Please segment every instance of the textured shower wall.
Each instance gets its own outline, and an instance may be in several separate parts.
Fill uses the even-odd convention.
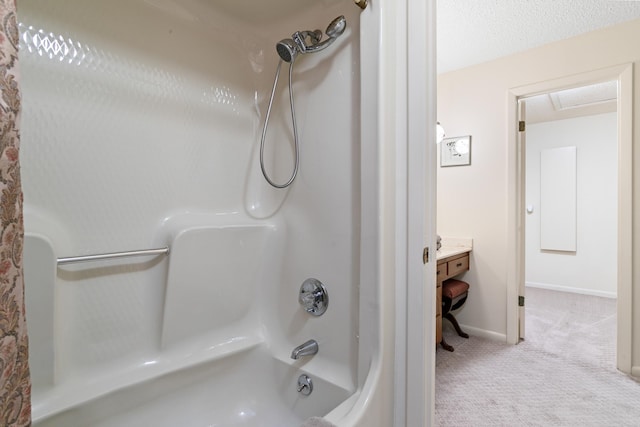
[[[359,136],[359,9],[340,0],[307,1],[304,12],[297,1],[293,17],[283,0],[274,3],[270,22],[231,1],[220,2],[223,13],[206,0],[64,1],[54,2],[20,1],[22,64],[24,102],[22,156],[27,232],[40,233],[51,239],[58,257],[154,247],[164,243],[163,225],[178,217],[219,218],[226,224],[268,221],[278,225],[284,248],[283,264],[273,265],[281,279],[274,288],[260,282],[255,300],[264,303],[260,316],[275,355],[287,361],[292,347],[312,337],[320,342],[321,352],[304,367],[352,389],[357,353],[357,291],[359,284],[360,153]],[[59,382],[149,361],[159,350],[168,261],[162,259],[126,267],[96,266],[58,270],[55,287],[56,375]],[[339,14],[346,14],[349,29],[329,50],[296,61],[294,86],[301,143],[300,173],[294,185],[286,191],[270,189],[259,172],[257,152],[264,112],[277,61],[273,45],[296,30],[324,27]],[[286,83],[288,69],[284,66],[267,141],[267,163],[278,182],[289,176],[293,161]],[[308,277],[317,277],[330,288],[330,308],[322,318],[315,319],[302,312],[297,302],[298,287]]]
[[[27,232],[38,232],[51,238],[57,257],[154,247],[158,243],[161,223],[177,213],[196,212],[242,217],[244,188],[258,120],[255,110],[256,71],[261,71],[261,48],[251,40],[258,39],[247,26],[190,3],[190,10],[168,2],[145,2],[25,1],[20,3],[21,45],[24,102],[22,151]],[[56,359],[58,380],[82,375],[95,369],[148,358],[158,346],[167,262],[163,261],[113,269],[113,263],[83,266],[83,273],[59,272],[56,285]]]
[[[147,246],[158,224],[173,211],[204,209],[230,213],[240,210],[249,157],[253,144],[255,78],[250,58],[253,54],[260,62],[259,47],[250,50],[249,35],[239,25],[209,26],[189,15],[172,14],[143,2],[31,2],[21,2],[23,77],[25,106],[24,119],[25,195],[27,204],[52,216],[75,238],[65,252],[77,253]]]

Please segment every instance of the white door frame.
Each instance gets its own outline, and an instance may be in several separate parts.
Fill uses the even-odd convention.
[[[435,39],[436,0],[417,1],[405,0],[398,2],[390,2],[386,7],[395,12],[396,36],[395,63],[389,64],[395,77],[395,206],[395,240],[396,256],[395,271],[396,305],[394,423],[395,427],[412,426],[430,426],[434,424],[435,401],[435,302],[436,298],[435,275],[435,255],[436,135],[436,43]],[[429,262],[423,265],[423,250],[429,246]]]
[[[516,248],[517,264],[516,268],[518,285],[518,342],[525,338],[525,309],[524,304],[520,306],[520,296],[525,296],[525,285],[526,251],[525,247],[526,231],[526,220],[524,212],[526,201],[526,132],[520,130],[518,125],[517,148],[517,162],[516,167],[518,172],[516,182],[518,194],[518,198],[516,202],[517,210],[517,219],[516,228],[522,233]],[[520,96],[517,100],[517,122],[526,122],[526,105]]]
[[[507,277],[507,341],[515,345],[519,340],[519,320],[518,300],[524,269],[524,218],[524,188],[519,184],[525,180],[520,166],[524,158],[524,151],[518,145],[518,128],[517,111],[518,99],[539,94],[606,81],[617,80],[618,84],[617,112],[618,118],[618,246],[617,327],[617,368],[626,373],[631,373],[632,367],[632,209],[632,187],[633,169],[632,165],[633,129],[633,64],[629,63],[510,89],[508,95],[508,200],[512,201],[508,207],[508,251],[509,255]]]

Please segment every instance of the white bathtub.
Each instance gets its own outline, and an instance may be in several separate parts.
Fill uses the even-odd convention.
[[[308,418],[326,414],[349,396],[350,392],[310,374],[313,384],[313,392],[307,397],[297,392],[297,377],[305,371],[273,358],[263,345],[252,349],[212,362],[177,371],[112,393],[34,424],[40,427],[68,427],[72,426],[111,427],[137,427],[144,426],[165,427],[188,426],[292,427],[301,425]]]
[[[289,355],[295,344],[273,330],[278,320],[272,309],[278,298],[269,288],[276,276],[268,267],[282,257],[281,236],[274,224],[250,224],[202,225],[207,216],[186,215],[175,218],[164,225],[162,244],[171,248],[168,262],[162,255],[139,261],[119,261],[107,268],[90,265],[56,266],[55,250],[49,238],[28,232],[25,237],[25,276],[28,283],[26,298],[32,335],[31,358],[33,389],[33,417],[35,426],[199,426],[297,426],[309,417],[326,415],[356,391],[347,370],[330,359],[330,346],[338,339],[331,330],[313,335],[321,347],[317,354],[292,361]],[[59,329],[72,330],[86,325],[70,325],[73,321],[64,311],[74,311],[68,297],[55,289],[68,287],[70,283],[91,281],[87,277],[112,275],[123,268],[147,270],[157,269],[168,263],[164,289],[163,320],[156,326],[160,333],[157,348],[135,357],[123,357],[100,367],[80,367],[73,363],[73,349],[61,348],[66,334]],[[317,320],[303,311],[294,298],[290,298],[294,321],[302,327]],[[302,373],[312,377],[313,390],[309,397],[297,392],[297,379]],[[197,227],[186,226],[191,221],[200,221]],[[98,325],[89,325],[93,331]]]

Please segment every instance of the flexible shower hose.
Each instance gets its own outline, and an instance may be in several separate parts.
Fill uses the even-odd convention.
[[[283,60],[280,60],[277,67],[273,87],[271,93],[262,133],[260,148],[260,164],[262,173],[267,182],[272,186],[280,189],[285,188],[291,185],[295,179],[298,171],[299,163],[299,145],[297,127],[295,113],[292,83],[293,61],[289,64],[289,96],[294,137],[295,157],[295,162],[292,174],[286,183],[282,184],[278,184],[271,180],[266,171],[264,163],[264,155],[265,139],[270,115],[281,68]]]

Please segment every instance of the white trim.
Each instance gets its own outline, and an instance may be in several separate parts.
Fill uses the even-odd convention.
[[[394,140],[395,158],[388,166],[394,168],[395,184],[392,189],[395,206],[395,316],[394,409],[394,426],[430,426],[434,424],[435,396],[435,248],[436,134],[436,83],[435,30],[436,0],[421,1],[405,0],[385,3],[385,16],[396,26],[384,25],[389,31],[387,41],[396,48],[386,56],[385,73],[389,78],[386,82],[394,87],[393,106],[386,105],[386,111],[393,111],[391,136]],[[422,251],[425,246],[431,247],[431,262],[424,266],[422,262]]]
[[[617,297],[617,293],[613,292],[571,287],[559,285],[534,282],[525,282],[526,287],[536,288],[563,292],[579,294],[593,296],[616,299]]]
[[[507,283],[506,332],[507,343],[518,344],[520,336],[518,302],[522,273],[524,267],[522,254],[523,250],[523,230],[520,224],[522,214],[521,210],[522,198],[518,171],[519,156],[518,144],[519,138],[517,125],[518,115],[518,94],[509,91],[507,95],[508,101],[507,121],[508,131],[507,154],[507,240],[507,270],[506,275]]]
[[[399,156],[396,160],[403,163],[397,166],[406,165],[406,218],[406,276],[407,280],[406,321],[407,334],[406,353],[406,425],[411,426],[426,426],[434,424],[435,401],[434,397],[435,387],[434,377],[435,369],[435,250],[430,253],[432,261],[424,266],[422,260],[423,248],[427,246],[433,249],[435,245],[435,205],[436,123],[435,16],[435,0],[419,1],[407,0],[406,17],[407,38],[406,51],[406,114],[407,146],[404,159]],[[428,160],[431,167],[427,168]]]
[[[461,329],[462,329],[470,335],[476,337],[487,339],[493,341],[500,342],[504,343],[507,342],[507,338],[506,334],[503,334],[488,330],[478,328],[467,325],[460,324]]]
[[[632,366],[630,372],[633,377],[640,377],[640,366]]]
[[[634,81],[633,62],[620,67],[618,78],[618,97],[617,101],[618,123],[618,147],[619,151],[618,166],[618,266],[617,275],[618,279],[617,330],[617,368],[628,373],[632,372],[633,338],[633,244],[633,165]]]
[[[407,75],[408,61],[406,47],[408,37],[407,30],[407,1],[399,1],[389,5],[389,9],[394,11],[395,24],[393,33],[395,46],[393,62],[393,69],[388,70],[393,79],[388,81],[395,86],[394,124],[395,160],[394,170],[395,174],[395,186],[394,190],[395,202],[395,297],[395,333],[394,400],[394,426],[400,426],[407,425],[408,377],[407,347],[410,339],[408,335],[409,331],[407,314],[408,290],[408,257],[407,253],[408,239],[407,225],[408,203],[408,179],[407,162],[408,158],[407,111]]]

